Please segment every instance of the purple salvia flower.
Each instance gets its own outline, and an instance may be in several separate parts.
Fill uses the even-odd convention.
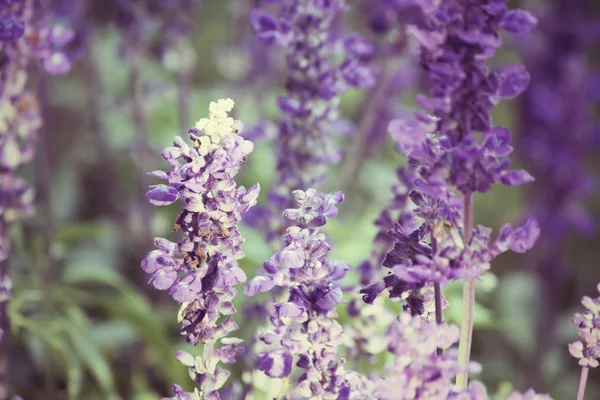
[[[279,133],[276,139],[278,177],[269,196],[270,203],[280,211],[289,206],[289,192],[294,189],[304,189],[320,185],[325,179],[330,165],[339,162],[342,157],[342,150],[334,147],[334,137],[345,130],[348,124],[339,117],[339,94],[353,87],[368,87],[374,83],[374,77],[364,62],[373,54],[373,45],[359,35],[351,34],[336,41],[332,32],[333,21],[347,9],[346,0],[310,2],[298,2],[294,0],[280,1],[280,11],[278,16],[273,16],[260,9],[253,10],[250,17],[251,26],[257,38],[265,44],[286,48],[286,61],[289,72],[286,81],[286,93],[278,98],[277,105],[284,115],[279,124]],[[266,229],[271,238],[282,234],[278,226],[286,221],[270,221]],[[344,59],[337,65],[332,61],[339,46],[343,50]]]
[[[545,354],[555,339],[557,320],[566,274],[567,260],[565,248],[575,232],[587,236],[594,230],[594,218],[584,204],[593,191],[594,179],[587,167],[587,156],[593,148],[594,133],[589,118],[593,103],[586,48],[589,40],[582,26],[589,1],[581,0],[574,1],[556,0],[549,3],[545,12],[541,15],[539,33],[530,41],[526,41],[521,49],[531,75],[531,83],[521,102],[520,115],[519,155],[536,178],[528,193],[528,212],[534,213],[543,232],[529,264],[533,266],[540,282],[541,309],[538,324],[535,354]],[[540,363],[530,370],[530,380],[535,381],[539,376]]]
[[[569,351],[571,355],[579,360],[579,364],[584,368],[594,368],[599,365],[600,353],[600,297],[592,298],[584,296],[581,301],[583,305],[587,310],[582,314],[578,313],[574,315],[573,322],[579,330],[579,336],[581,340],[573,343],[569,345]],[[600,284],[596,287],[600,293]]]
[[[521,393],[517,392],[513,392],[506,397],[506,400],[552,400],[552,399],[549,395],[536,393],[533,389],[530,389],[525,392],[521,394]]]
[[[179,315],[181,330],[191,344],[205,343],[203,356],[194,358],[187,353],[178,353],[178,359],[190,369],[190,374],[199,387],[197,397],[182,397],[174,386],[175,398],[219,399],[219,392],[230,372],[216,366],[218,362],[231,363],[241,340],[224,337],[238,328],[231,315],[236,312],[232,302],[236,292],[233,286],[246,280],[246,276],[238,265],[238,260],[244,256],[241,246],[244,240],[237,228],[242,214],[255,204],[259,189],[258,184],[247,190],[236,185],[234,179],[247,156],[253,149],[253,144],[242,137],[243,124],[227,116],[234,104],[230,98],[211,103],[209,108],[210,118],[199,120],[189,132],[192,142],[189,146],[182,138],[175,138],[173,147],[166,148],[161,154],[173,170],[167,172],[155,171],[150,174],[169,182],[165,185],[153,185],[147,195],[150,202],[160,206],[169,205],[179,199],[184,203],[184,210],[178,215],[173,231],[183,231],[184,236],[177,244],[158,237],[154,241],[156,249],[150,252],[142,262],[142,269],[151,275],[150,281],[158,290],[167,290],[174,299],[182,304]],[[214,345],[217,340],[221,340],[222,347],[215,350]]]
[[[378,400],[441,399],[449,399],[462,398],[457,396],[452,380],[463,368],[458,364],[455,353],[449,352],[441,356],[436,355],[436,348],[448,349],[458,341],[460,332],[457,326],[444,324],[440,325],[404,311],[388,329],[388,350],[396,356],[394,363],[388,367],[384,377],[375,382],[375,393]],[[468,369],[474,372],[479,370],[479,365],[472,363]]]
[[[272,330],[262,333],[259,339],[272,348],[260,354],[257,367],[271,378],[283,378],[292,374],[293,364],[303,370],[294,393],[303,398],[344,399],[369,399],[369,382],[357,373],[343,370],[344,360],[338,360],[337,353],[343,339],[343,328],[335,319],[337,315],[335,309],[342,301],[342,291],[338,283],[349,268],[344,262],[327,260],[330,247],[320,229],[327,222],[327,218],[337,216],[337,205],[343,201],[343,193],[318,194],[313,188],[306,191],[296,190],[292,193],[299,208],[285,210],[284,215],[292,225],[284,235],[285,247],[270,258],[264,265],[265,273],[252,279],[244,289],[245,294],[252,296],[260,292],[270,291],[275,287],[289,289],[285,300],[272,304],[271,312]]]
[[[27,89],[28,71],[32,61],[39,60],[45,65],[54,55],[52,32],[48,25],[51,15],[46,13],[45,3],[33,0],[0,2],[0,52],[2,59],[0,66],[0,301],[1,329],[7,328],[6,303],[10,298],[11,281],[7,274],[11,247],[9,230],[13,223],[34,213],[33,200],[33,189],[26,183],[15,175],[17,168],[30,162],[34,156],[36,138],[42,123],[38,102],[34,93]]]
[[[532,247],[540,233],[536,221],[530,220],[521,228],[514,230],[508,226],[503,228],[495,242],[491,242],[489,229],[479,227],[473,232],[472,196],[474,192],[486,192],[496,183],[513,186],[530,182],[534,179],[524,170],[509,170],[511,151],[509,130],[492,124],[490,112],[501,99],[513,98],[526,89],[530,77],[522,66],[511,66],[498,71],[490,71],[485,63],[502,43],[498,32],[505,26],[513,32],[527,32],[535,25],[535,18],[524,11],[509,11],[502,0],[474,2],[451,0],[419,0],[412,3],[408,30],[421,44],[421,64],[427,73],[429,90],[427,95],[417,95],[417,103],[432,115],[419,110],[412,120],[394,120],[389,125],[390,133],[408,159],[409,197],[416,207],[407,213],[390,233],[395,235],[396,243],[382,264],[394,272],[385,277],[383,283],[370,284],[361,291],[370,300],[387,287],[391,296],[406,299],[406,305],[415,314],[421,314],[432,301],[426,296],[415,301],[410,294],[433,282],[437,323],[442,321],[442,302],[441,288],[449,280],[461,279],[465,281],[464,299],[470,312],[463,313],[463,328],[468,333],[461,342],[459,360],[465,366],[469,360],[475,278],[487,271],[490,262],[499,254],[510,249],[521,253]],[[467,389],[467,369],[458,373],[457,382],[463,391]],[[461,192],[463,205],[458,202],[456,192]]]

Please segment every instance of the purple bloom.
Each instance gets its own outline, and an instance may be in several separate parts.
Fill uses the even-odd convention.
[[[580,341],[576,341],[569,345],[569,351],[571,355],[579,360],[579,366],[595,368],[599,365],[600,353],[600,296],[593,299],[584,295],[581,301],[586,310],[583,314],[578,313],[574,315],[573,322],[579,330]],[[597,289],[600,294],[600,284],[598,284]]]
[[[532,248],[539,235],[539,227],[533,219],[514,231],[508,226],[503,228],[495,242],[490,242],[490,230],[479,226],[468,242],[464,239],[463,212],[456,190],[469,197],[474,192],[487,192],[493,184],[500,183],[511,186],[524,184],[534,180],[527,172],[510,170],[510,131],[492,124],[489,112],[503,98],[512,98],[525,90],[530,77],[521,65],[513,66],[497,72],[490,71],[485,62],[500,44],[498,32],[508,11],[502,2],[474,4],[446,1],[442,2],[418,2],[422,15],[413,19],[408,30],[420,41],[422,62],[428,74],[429,94],[417,98],[420,105],[432,112],[431,116],[421,111],[415,113],[414,118],[393,120],[388,128],[398,147],[407,157],[409,165],[400,175],[402,195],[392,209],[401,209],[400,217],[394,222],[387,209],[379,220],[389,226],[396,223],[388,232],[395,243],[380,264],[394,271],[382,281],[393,298],[405,299],[414,314],[422,312],[431,299],[410,295],[421,291],[432,282],[444,285],[450,280],[463,279],[472,280],[488,270],[493,259],[509,249],[520,253]],[[382,286],[373,284],[361,290],[365,301],[372,301]],[[529,24],[526,12],[514,14],[523,17],[518,22],[513,16],[512,26]],[[417,208],[404,209],[411,202]]]
[[[11,282],[8,276],[8,266],[11,250],[10,228],[17,221],[34,213],[33,201],[34,195],[33,189],[24,181],[16,176],[17,169],[34,159],[36,138],[42,123],[38,101],[34,91],[28,90],[28,71],[33,61],[41,60],[43,64],[54,53],[48,21],[53,17],[43,9],[37,0],[25,1],[1,1],[0,6],[0,52],[1,56],[0,67],[0,304],[10,299]],[[6,320],[5,304],[1,304],[2,323],[4,327]]]
[[[295,365],[304,371],[298,380],[298,384],[294,392],[304,398],[322,398],[361,399],[370,398],[368,381],[358,374],[343,370],[344,360],[337,360],[338,349],[343,339],[343,329],[335,319],[337,315],[335,309],[343,300],[338,281],[343,278],[348,267],[342,262],[327,260],[330,248],[319,228],[326,224],[327,218],[337,215],[337,205],[343,201],[343,193],[320,194],[311,188],[306,191],[296,190],[292,193],[299,208],[285,210],[284,215],[292,225],[284,235],[285,247],[270,258],[264,265],[265,273],[252,279],[245,287],[245,294],[251,296],[263,291],[271,290],[275,287],[288,289],[287,300],[273,304],[270,312],[273,329],[260,335],[260,340],[272,348],[260,354],[257,367],[271,378],[283,378],[291,375],[293,360],[297,360]]]
[[[342,132],[340,126],[347,125],[339,116],[339,95],[352,87],[367,87],[374,84],[374,77],[365,62],[371,57],[373,50],[371,43],[355,33],[339,39],[340,46],[336,46],[338,41],[332,34],[333,22],[347,10],[346,1],[338,0],[303,4],[293,0],[279,1],[279,15],[273,16],[260,9],[253,10],[250,17],[250,23],[257,38],[266,44],[285,48],[288,73],[285,85],[286,91],[276,102],[283,115],[275,143],[278,175],[269,197],[277,211],[265,219],[257,217],[251,218],[251,222],[267,232],[269,239],[280,235],[285,220],[280,220],[278,213],[289,206],[289,193],[293,190],[319,186],[326,178],[330,165],[339,162],[342,157],[342,150],[335,148],[334,137]],[[339,47],[343,48],[343,59],[338,65],[333,62]],[[254,212],[263,216],[269,214],[258,208]]]
[[[590,70],[587,49],[590,39],[586,29],[582,29],[582,23],[586,18],[586,1],[555,0],[549,3],[540,17],[540,26],[529,40],[522,40],[521,52],[531,76],[530,88],[523,96],[520,107],[518,156],[537,179],[527,192],[527,213],[534,215],[539,222],[541,233],[538,245],[528,262],[537,275],[540,286],[541,309],[536,341],[537,347],[536,354],[545,354],[556,339],[560,300],[563,296],[568,264],[567,247],[574,237],[591,235],[595,228],[595,218],[585,204],[593,192],[595,178],[589,168],[588,159],[594,156],[595,129],[590,119],[596,98],[595,89],[590,89],[595,72]],[[536,363],[537,371],[530,372],[533,377],[539,373],[540,363]]]
[[[148,193],[148,198],[153,204],[161,206],[170,204],[179,199],[184,203],[183,211],[178,215],[173,231],[183,231],[184,236],[177,244],[161,238],[154,239],[156,250],[151,251],[142,262],[142,269],[151,275],[150,281],[158,290],[167,290],[174,299],[182,304],[179,317],[182,332],[192,344],[205,343],[203,356],[193,364],[186,355],[177,358],[190,368],[190,373],[199,387],[200,398],[219,399],[218,392],[230,373],[216,366],[217,362],[232,363],[240,341],[224,338],[238,327],[230,315],[236,312],[231,301],[237,292],[233,286],[247,280],[237,261],[244,256],[241,246],[244,240],[237,228],[242,214],[255,204],[259,188],[258,184],[248,190],[237,186],[234,179],[247,156],[253,149],[252,143],[239,136],[241,125],[228,116],[234,104],[231,99],[211,103],[209,108],[210,118],[200,120],[189,132],[193,146],[189,146],[182,138],[175,138],[173,147],[166,148],[162,155],[172,168],[170,172],[154,171],[152,175],[168,181],[168,185],[153,185]],[[220,339],[223,346],[217,350],[212,347]]]
[[[459,340],[459,327],[444,324],[438,325],[432,321],[428,321],[418,316],[412,316],[408,313],[401,313],[397,320],[390,325],[388,335],[388,348],[396,357],[394,362],[387,370],[384,376],[375,382],[375,393],[378,400],[405,400],[421,398],[462,399],[466,397],[459,397],[454,388],[453,380],[457,373],[463,369],[457,362],[455,353],[449,352],[441,356],[436,356],[436,348],[448,349]],[[480,368],[477,364],[471,364],[468,369],[474,372]],[[477,397],[476,400],[484,400],[488,397]]]

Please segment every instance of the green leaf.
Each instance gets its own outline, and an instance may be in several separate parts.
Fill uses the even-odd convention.
[[[161,321],[147,300],[141,295],[133,290],[127,289],[121,294],[103,299],[102,305],[108,312],[112,319],[120,319],[129,323],[132,327],[148,346],[151,362],[161,369],[169,382],[184,382],[187,378],[187,370],[180,365],[175,359],[174,356],[176,349],[172,346],[165,328]]]
[[[45,325],[39,324],[31,320],[24,320],[23,325],[32,335],[41,338],[62,363],[65,369],[67,376],[67,390],[69,400],[79,400],[82,389],[83,379],[83,369],[80,360],[75,356],[73,351],[66,340],[61,335],[61,333]]]
[[[537,309],[539,301],[536,297],[537,289],[535,280],[530,274],[522,273],[514,273],[503,277],[500,281],[495,297],[496,301],[495,308],[501,323],[505,328],[504,333],[509,341],[524,354],[531,355],[535,344],[535,323],[537,320]]]
[[[56,230],[55,237],[55,241],[66,242],[72,242],[87,238],[94,237],[100,235],[105,234],[108,229],[107,225],[105,223],[95,222],[84,222],[80,223],[73,223],[65,225]]]
[[[512,392],[514,388],[512,384],[512,383],[506,381],[499,383],[496,393],[495,393],[491,396],[493,400],[502,400],[506,399],[508,395]]]
[[[120,290],[124,290],[126,283],[125,277],[113,269],[106,267],[100,267],[91,265],[71,264],[64,270],[63,277],[63,282],[75,285],[82,284],[99,284],[108,286]]]
[[[89,333],[78,326],[68,319],[62,319],[61,324],[71,343],[75,352],[81,361],[94,377],[101,389],[108,398],[113,399],[119,398],[115,390],[114,379],[108,362],[102,352],[94,342],[89,339]]]

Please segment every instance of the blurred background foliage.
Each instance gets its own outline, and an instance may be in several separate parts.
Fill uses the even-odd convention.
[[[148,145],[137,142],[130,87],[131,65],[122,53],[122,34],[114,23],[117,7],[110,1],[90,1],[80,29],[86,29],[86,38],[71,75],[42,79],[46,87],[42,101],[45,124],[37,162],[21,174],[38,186],[37,215],[14,229],[15,255],[11,271],[16,286],[9,310],[12,323],[11,390],[26,399],[155,399],[168,394],[173,381],[191,387],[186,370],[172,357],[179,348],[194,352],[178,334],[177,304],[148,285],[139,262],[152,247],[151,236],[144,229],[143,205],[139,204],[140,158],[145,158],[154,170],[166,167],[159,154],[175,135],[186,135],[180,126],[181,108],[178,99],[178,76],[169,65],[169,59],[146,53],[142,62],[138,97],[148,129]],[[482,379],[499,399],[513,388],[524,389],[528,384],[528,371],[539,361],[543,377],[537,380],[537,392],[549,392],[557,400],[574,398],[579,371],[576,361],[569,356],[566,345],[577,336],[569,318],[580,308],[579,299],[584,294],[593,295],[600,279],[598,235],[573,238],[567,252],[571,264],[565,283],[558,338],[548,354],[535,354],[537,296],[535,276],[529,267],[528,256],[504,255],[479,284],[473,359],[483,363]],[[191,17],[193,28],[188,37],[190,48],[182,57],[196,57],[189,83],[189,127],[207,112],[209,101],[228,96],[236,101],[235,118],[245,121],[250,128],[264,120],[277,121],[280,115],[274,100],[281,92],[285,74],[281,53],[265,52],[265,57],[257,58],[251,49],[257,45],[246,20],[251,0],[203,0]],[[368,156],[347,188],[340,215],[326,226],[333,243],[332,257],[344,260],[355,266],[369,255],[376,230],[373,222],[390,199],[397,166],[405,162],[388,139],[369,147]],[[497,187],[487,194],[475,197],[475,221],[497,229],[505,222],[517,222],[526,216],[524,189]],[[260,181],[263,200],[274,174],[274,155],[269,139],[259,139],[240,179],[247,186]],[[240,263],[249,277],[254,276],[273,251],[265,242],[261,233],[244,227],[246,258]],[[149,223],[153,235],[167,237],[179,207],[154,208]],[[341,97],[343,114],[356,123],[365,104],[365,91],[353,90]],[[407,115],[414,109],[413,94],[419,90],[418,72],[408,91],[389,101],[397,115]],[[444,313],[448,321],[459,323],[461,288],[453,284],[444,291],[451,306]],[[514,101],[495,109],[495,123],[515,128],[519,103]],[[364,16],[356,9],[344,18],[345,29],[361,31],[376,42],[381,39],[368,32]],[[516,44],[508,38],[506,47],[496,58],[497,67],[519,60]],[[255,322],[238,313],[241,335],[249,340],[255,330]],[[590,373],[589,399],[600,398],[599,370]],[[328,189],[338,190],[340,170],[348,160],[332,170]],[[600,206],[596,195],[587,205],[597,218]],[[355,365],[363,371],[377,371],[380,365]],[[255,386],[268,388],[260,376],[254,374]],[[242,310],[247,300],[238,295],[237,310]],[[599,169],[598,158],[590,158],[590,168]],[[243,372],[238,365],[233,373],[239,380]],[[524,9],[540,1],[522,1]],[[350,149],[352,137],[340,144]],[[590,64],[598,56],[590,51]],[[265,67],[269,74],[255,73]],[[342,325],[349,318],[342,313]]]

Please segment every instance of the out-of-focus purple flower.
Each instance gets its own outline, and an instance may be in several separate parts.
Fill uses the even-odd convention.
[[[270,258],[264,265],[265,273],[252,279],[244,289],[245,294],[252,296],[260,292],[269,291],[275,287],[289,289],[286,300],[272,304],[270,319],[274,329],[260,334],[260,340],[272,348],[260,354],[257,367],[268,376],[274,378],[283,378],[292,374],[293,364],[303,370],[294,393],[305,398],[371,399],[368,379],[356,373],[344,370],[344,360],[338,360],[338,349],[343,339],[343,329],[335,319],[337,315],[335,309],[343,300],[338,281],[342,279],[349,267],[341,261],[331,261],[327,259],[330,247],[320,229],[327,222],[327,218],[337,216],[337,205],[343,201],[343,194],[339,192],[322,195],[313,189],[293,191],[298,208],[284,210],[284,215],[292,225],[284,235],[285,247]]]
[[[588,51],[589,37],[582,25],[586,18],[585,11],[589,2],[582,0],[555,0],[547,4],[540,16],[540,26],[531,37],[521,41],[520,49],[531,76],[530,88],[524,95],[520,103],[519,136],[518,156],[537,179],[527,192],[527,213],[534,215],[539,222],[542,231],[539,242],[528,263],[536,272],[540,286],[541,307],[538,322],[535,354],[545,354],[555,341],[560,304],[569,263],[566,247],[576,234],[586,236],[592,234],[595,228],[594,217],[584,204],[594,190],[594,177],[588,167],[588,161],[597,149],[594,145],[594,129],[590,117],[595,101],[595,90],[591,90],[593,73],[589,69]],[[535,380],[540,374],[541,362],[537,362],[530,372],[530,380]]]
[[[581,301],[586,310],[583,314],[578,313],[573,316],[573,323],[578,327],[580,340],[569,345],[569,351],[571,355],[579,360],[579,364],[583,367],[589,367],[594,368],[599,365],[600,353],[600,296],[593,299],[584,295]],[[599,283],[597,289],[600,294],[600,285]]]
[[[34,213],[33,200],[34,195],[33,190],[26,182],[16,176],[17,169],[33,159],[35,151],[35,141],[42,122],[38,103],[35,94],[27,89],[28,71],[34,61],[41,60],[44,65],[53,51],[48,25],[51,15],[46,13],[41,2],[34,0],[0,2],[0,52],[1,56],[0,67],[0,304],[10,299],[11,282],[8,276],[8,262],[11,252],[10,229],[15,222]],[[4,309],[0,311],[4,324],[6,313]]]
[[[421,44],[421,62],[428,74],[429,94],[417,96],[417,101],[433,115],[420,111],[411,119],[392,120],[388,128],[400,151],[406,155],[409,166],[399,174],[402,191],[394,208],[403,210],[394,229],[388,230],[395,242],[382,264],[394,272],[384,278],[383,287],[388,289],[392,298],[406,299],[407,306],[415,313],[428,309],[422,305],[431,301],[425,297],[409,297],[433,281],[444,286],[448,280],[461,279],[472,280],[489,269],[489,262],[508,249],[521,252],[531,249],[539,235],[539,228],[533,219],[514,231],[508,226],[504,227],[495,242],[490,241],[490,230],[479,226],[468,242],[464,238],[462,201],[454,193],[458,190],[468,197],[474,192],[487,192],[493,184],[501,183],[510,186],[521,185],[534,180],[525,170],[509,170],[511,152],[510,133],[507,129],[492,124],[490,110],[503,98],[512,98],[526,89],[530,77],[521,65],[512,66],[499,71],[490,71],[485,62],[500,44],[499,30],[508,11],[503,1],[478,3],[444,2],[414,2],[420,6],[420,14],[411,20],[408,30]],[[518,25],[524,31],[530,29],[531,21],[527,19],[528,13],[524,12],[507,23],[516,31]],[[383,290],[381,284],[372,284],[361,290],[365,301],[372,301],[378,292]],[[383,213],[381,222],[390,225],[396,222]]]
[[[258,39],[266,44],[285,48],[288,73],[285,85],[286,91],[276,102],[283,115],[275,143],[278,175],[269,197],[271,206],[280,211],[289,206],[289,193],[295,189],[305,190],[311,187],[318,187],[326,178],[330,165],[339,162],[343,155],[342,150],[335,147],[334,138],[340,133],[339,95],[353,87],[367,87],[374,84],[374,76],[366,64],[373,51],[371,43],[355,33],[338,39],[334,37],[332,30],[333,24],[347,9],[346,0],[304,3],[291,0],[279,1],[279,13],[276,17],[260,9],[253,10],[250,16],[250,24]],[[250,220],[260,222],[270,236],[279,236],[283,230],[280,226],[283,222],[276,211],[266,223],[255,218]],[[338,52],[344,57],[338,64],[334,62]]]
[[[247,156],[253,149],[253,144],[240,135],[244,125],[228,116],[234,104],[230,98],[211,103],[209,109],[210,118],[199,120],[189,133],[193,144],[189,145],[180,137],[175,138],[173,147],[166,148],[162,154],[171,168],[169,172],[155,171],[150,175],[169,181],[167,185],[154,185],[148,193],[149,201],[160,206],[168,205],[179,199],[184,203],[184,210],[178,215],[173,231],[183,231],[184,236],[177,244],[161,238],[155,239],[156,250],[151,251],[142,262],[142,269],[151,275],[150,281],[158,290],[167,290],[174,299],[182,304],[179,317],[181,331],[192,344],[204,343],[204,355],[192,362],[188,353],[178,354],[178,359],[189,368],[193,379],[198,385],[202,399],[219,399],[218,391],[230,373],[216,366],[218,362],[231,363],[241,341],[224,337],[238,328],[231,315],[236,312],[232,300],[236,293],[233,286],[245,281],[246,277],[236,262],[244,256],[241,246],[244,240],[237,228],[242,214],[255,204],[259,189],[258,184],[248,190],[237,186],[234,179]],[[218,339],[224,345],[218,349],[212,348]]]
[[[396,357],[394,362],[387,370],[384,376],[375,382],[375,390],[376,398],[380,400],[406,400],[419,398],[460,399],[472,399],[455,391],[453,380],[457,373],[464,369],[458,363],[454,352],[448,352],[441,356],[436,356],[436,348],[448,349],[458,341],[460,332],[457,326],[444,324],[440,325],[409,313],[404,312],[400,314],[397,321],[389,326],[388,339],[388,348]],[[481,368],[473,362],[468,369],[474,372]],[[487,395],[483,397],[476,397],[477,400],[487,399]],[[482,389],[476,386],[473,391]]]

